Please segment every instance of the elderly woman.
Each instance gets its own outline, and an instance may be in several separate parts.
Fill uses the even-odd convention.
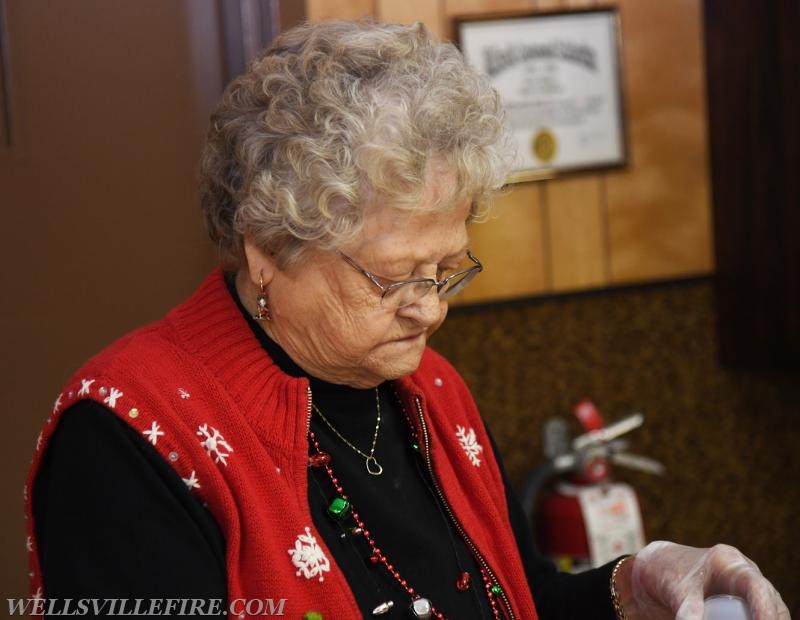
[[[468,225],[487,196],[503,183],[508,162],[497,95],[463,60],[453,45],[433,42],[423,27],[338,22],[302,26],[286,33],[229,86],[213,117],[202,164],[204,214],[223,263],[191,297],[161,320],[118,341],[79,370],[58,397],[34,458],[28,501],[33,591],[47,599],[97,599],[107,613],[110,598],[143,599],[138,613],[188,612],[185,599],[205,613],[214,598],[223,602],[212,611],[238,616],[275,614],[297,619],[404,618],[701,618],[704,594],[729,592],[747,598],[759,620],[789,617],[779,597],[753,564],[733,548],[697,549],[656,542],[636,555],[577,576],[558,574],[532,547],[526,522],[505,478],[498,453],[461,378],[425,342],[446,316],[447,301],[481,272],[482,262],[469,250]]]

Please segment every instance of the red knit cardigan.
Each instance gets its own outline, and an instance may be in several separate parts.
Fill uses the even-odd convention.
[[[353,619],[361,614],[345,579],[313,524],[307,499],[308,438],[311,396],[307,379],[287,376],[271,361],[245,321],[217,269],[193,295],[162,320],[123,337],[88,362],[70,380],[58,398],[40,436],[26,488],[32,595],[47,597],[47,583],[43,583],[37,555],[30,492],[42,457],[62,411],[80,399],[90,399],[102,404],[149,440],[181,477],[199,501],[206,503],[225,537],[229,602],[238,599],[285,599],[284,616],[298,619],[315,610],[326,620]],[[435,352],[427,350],[417,371],[393,383],[396,391],[412,422],[438,487],[472,548],[502,588],[501,604],[509,617],[534,620],[537,616],[508,517],[504,486],[479,414],[467,389],[455,370]]]

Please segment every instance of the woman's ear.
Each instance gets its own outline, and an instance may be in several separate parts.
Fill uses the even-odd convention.
[[[275,274],[277,268],[274,258],[263,252],[249,237],[245,237],[243,243],[245,256],[247,264],[247,270],[250,281],[255,287],[262,283],[265,287],[271,282]]]

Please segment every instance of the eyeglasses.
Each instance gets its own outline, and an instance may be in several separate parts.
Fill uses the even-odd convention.
[[[339,251],[340,256],[351,266],[370,280],[381,292],[381,302],[399,309],[410,305],[420,300],[435,286],[440,299],[452,297],[465,288],[483,268],[479,260],[468,250],[466,255],[475,265],[452,274],[441,280],[430,278],[417,278],[384,284],[379,277],[374,275],[359,265],[347,255]]]

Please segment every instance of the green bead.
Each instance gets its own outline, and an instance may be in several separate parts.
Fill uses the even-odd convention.
[[[415,442],[412,443],[412,449],[417,452],[421,451],[420,450],[420,446],[419,443],[415,441]]]
[[[503,593],[503,591],[500,585],[496,583],[491,586],[491,590],[492,594],[497,595],[499,595]]]
[[[320,612],[316,611],[308,611],[303,615],[302,620],[323,620],[323,616]]]
[[[337,521],[343,521],[350,513],[351,506],[350,502],[342,497],[337,497],[329,504],[327,511],[330,517]]]

